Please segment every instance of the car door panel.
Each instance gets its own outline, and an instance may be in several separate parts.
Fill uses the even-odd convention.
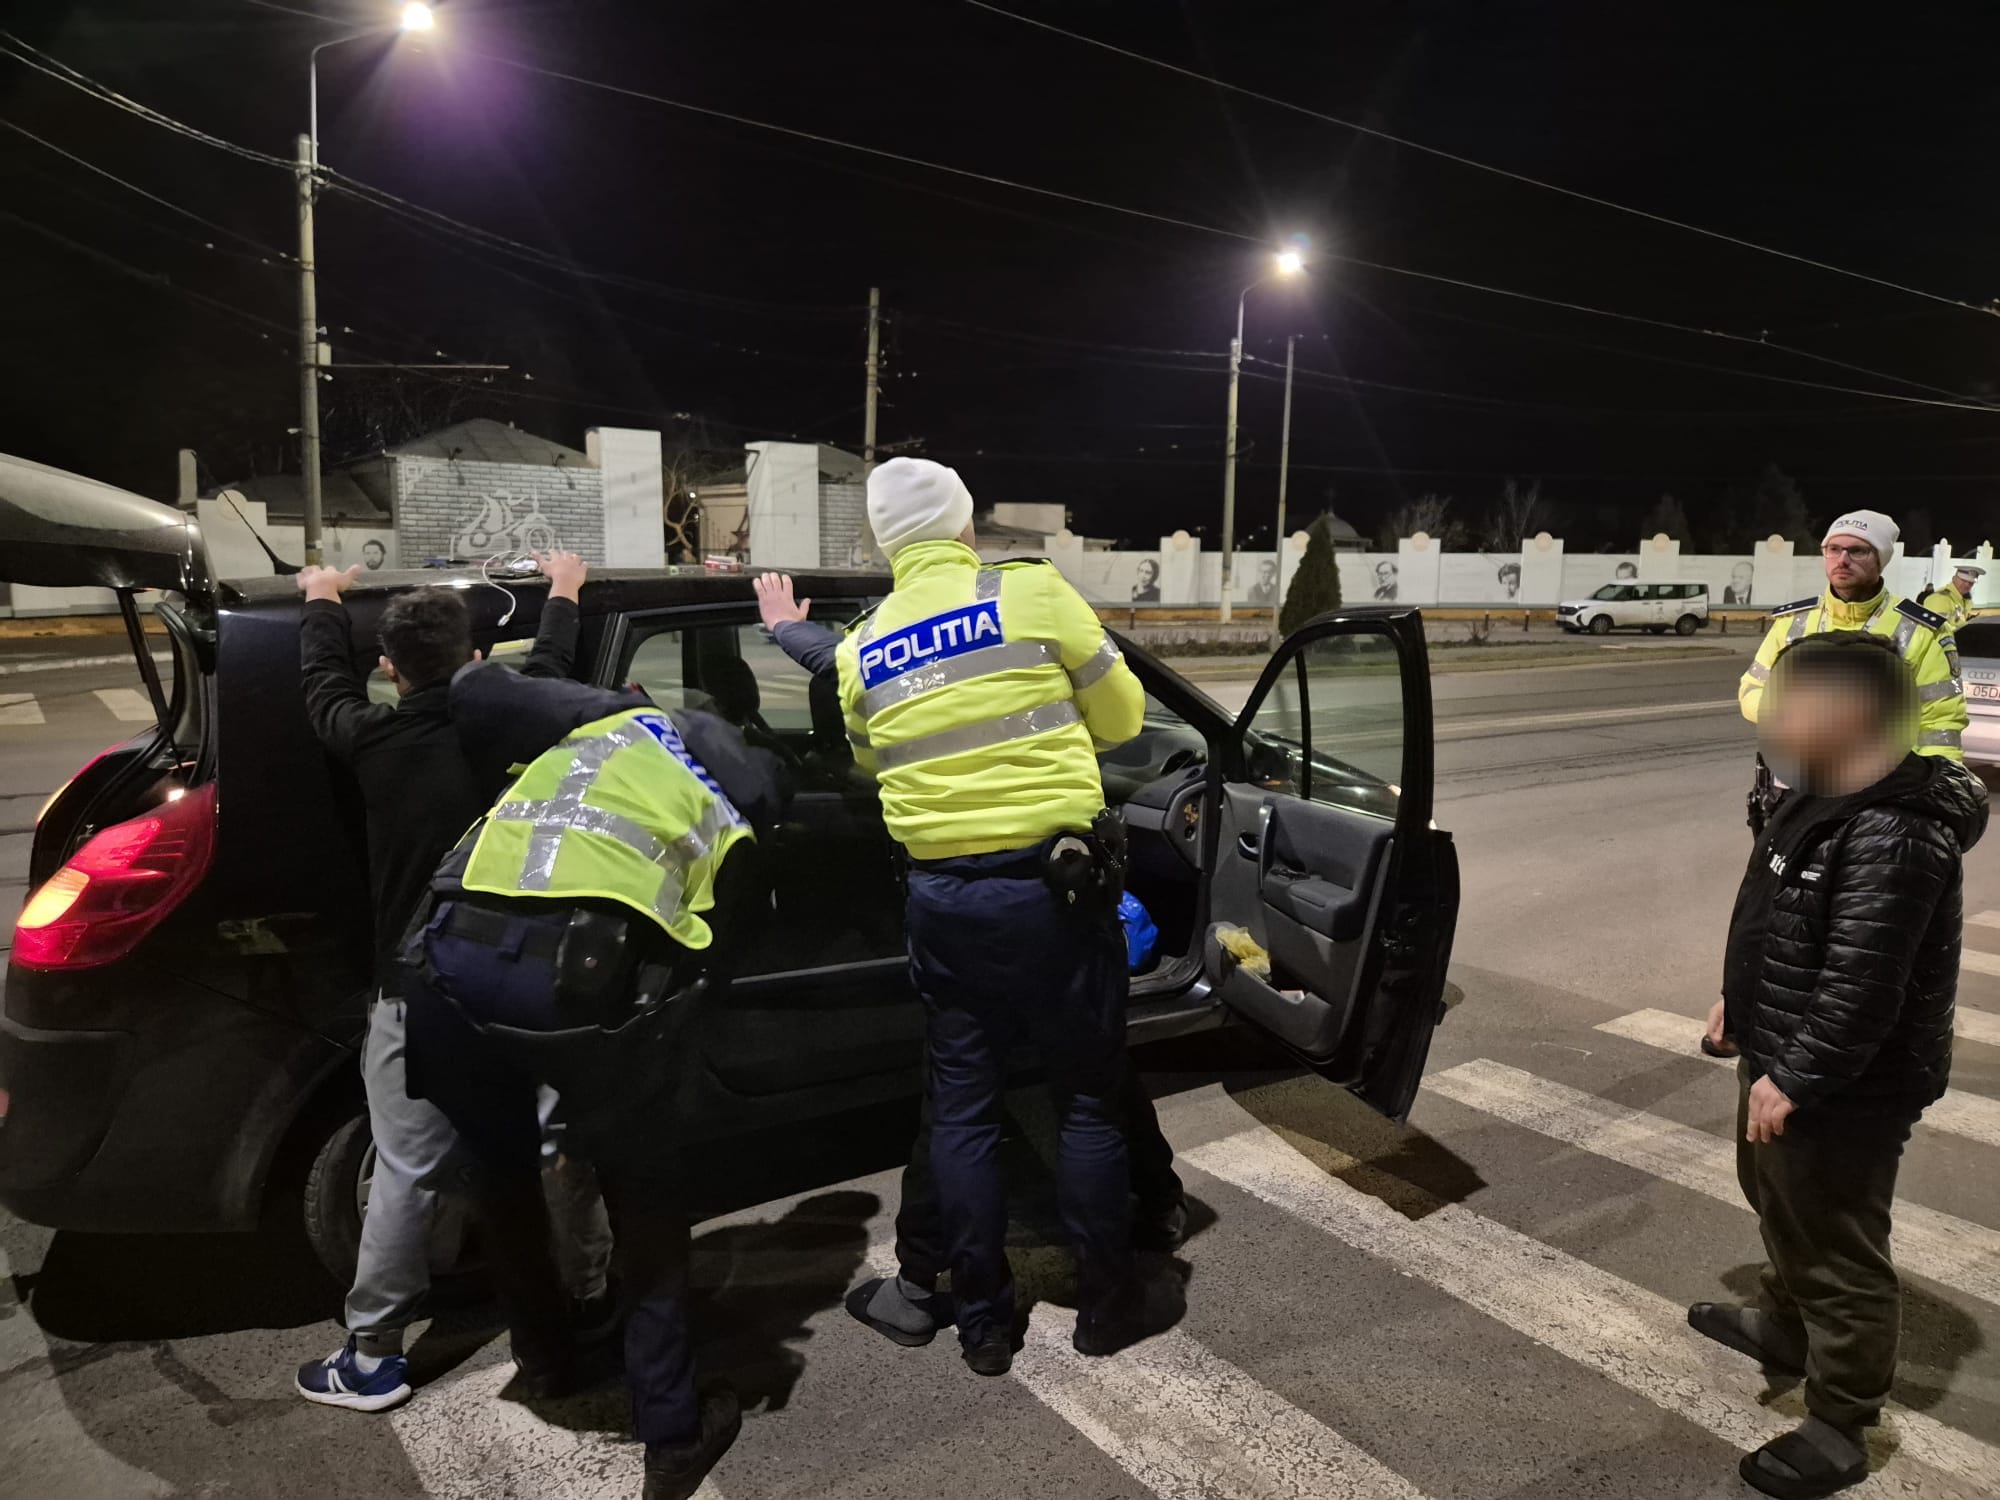
[[[1212,922],[1203,945],[1204,966],[1216,994],[1240,1019],[1265,1031],[1315,1070],[1394,1119],[1406,1117],[1438,1019],[1457,908],[1457,865],[1451,839],[1430,821],[1432,764],[1429,680],[1420,620],[1414,611],[1367,611],[1315,622],[1280,649],[1238,722],[1231,753],[1211,778],[1217,821],[1213,841]],[[1225,924],[1241,925],[1263,954],[1270,973],[1260,974],[1220,939]],[[1271,706],[1290,691],[1297,710]]]

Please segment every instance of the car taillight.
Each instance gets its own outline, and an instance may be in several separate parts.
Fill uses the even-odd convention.
[[[30,897],[17,920],[13,960],[25,968],[76,969],[99,966],[123,957],[185,898],[207,871],[213,854],[216,799],[214,783],[190,791],[174,790],[158,807],[142,816],[99,831]]]

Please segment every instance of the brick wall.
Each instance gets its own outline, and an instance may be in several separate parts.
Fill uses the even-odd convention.
[[[426,559],[454,555],[470,558],[557,545],[576,551],[594,565],[605,562],[605,528],[602,474],[589,467],[525,465],[401,455],[395,457],[395,517],[399,556],[404,566],[420,566]]]
[[[844,567],[862,563],[868,539],[866,520],[866,487],[860,483],[822,483],[819,487],[820,517],[819,542],[821,566]]]

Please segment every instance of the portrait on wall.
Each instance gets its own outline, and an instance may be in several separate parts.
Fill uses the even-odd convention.
[[[1375,579],[1374,598],[1379,601],[1392,602],[1398,598],[1399,584],[1399,572],[1397,563],[1389,559],[1383,559],[1375,565]]]
[[[1503,600],[1510,601],[1517,600],[1520,596],[1522,580],[1522,569],[1519,561],[1508,561],[1500,564],[1497,569],[1497,579]]]
[[[1161,568],[1157,558],[1146,557],[1140,559],[1137,566],[1137,579],[1131,593],[1131,602],[1138,604],[1157,604],[1161,602],[1160,579]]]
[[[1249,603],[1254,606],[1274,607],[1279,603],[1278,560],[1274,557],[1259,560],[1256,577],[1249,594]]]
[[[1626,561],[1617,564],[1614,571],[1614,581],[1621,581],[1636,580],[1638,575],[1637,563]]]
[[[1723,604],[1733,606],[1749,606],[1752,602],[1754,574],[1754,564],[1748,561],[1742,561],[1733,566],[1729,583],[1724,590]]]
[[[385,545],[380,539],[371,537],[363,542],[361,550],[361,559],[365,571],[376,571],[383,568],[387,560],[387,550]]]

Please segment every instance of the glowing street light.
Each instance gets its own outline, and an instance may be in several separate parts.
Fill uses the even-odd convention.
[[[1269,271],[1245,288],[1239,297],[1235,336],[1231,346],[1225,441],[1225,466],[1221,545],[1222,551],[1219,620],[1227,624],[1232,618],[1232,600],[1235,506],[1235,482],[1238,445],[1238,414],[1240,371],[1244,332],[1245,306],[1249,292],[1272,278],[1288,280],[1302,273],[1306,264],[1303,250],[1295,244],[1275,253]]]
[[[429,32],[435,28],[435,14],[429,5],[412,0],[412,3],[406,4],[401,12],[400,29],[406,32]]]

